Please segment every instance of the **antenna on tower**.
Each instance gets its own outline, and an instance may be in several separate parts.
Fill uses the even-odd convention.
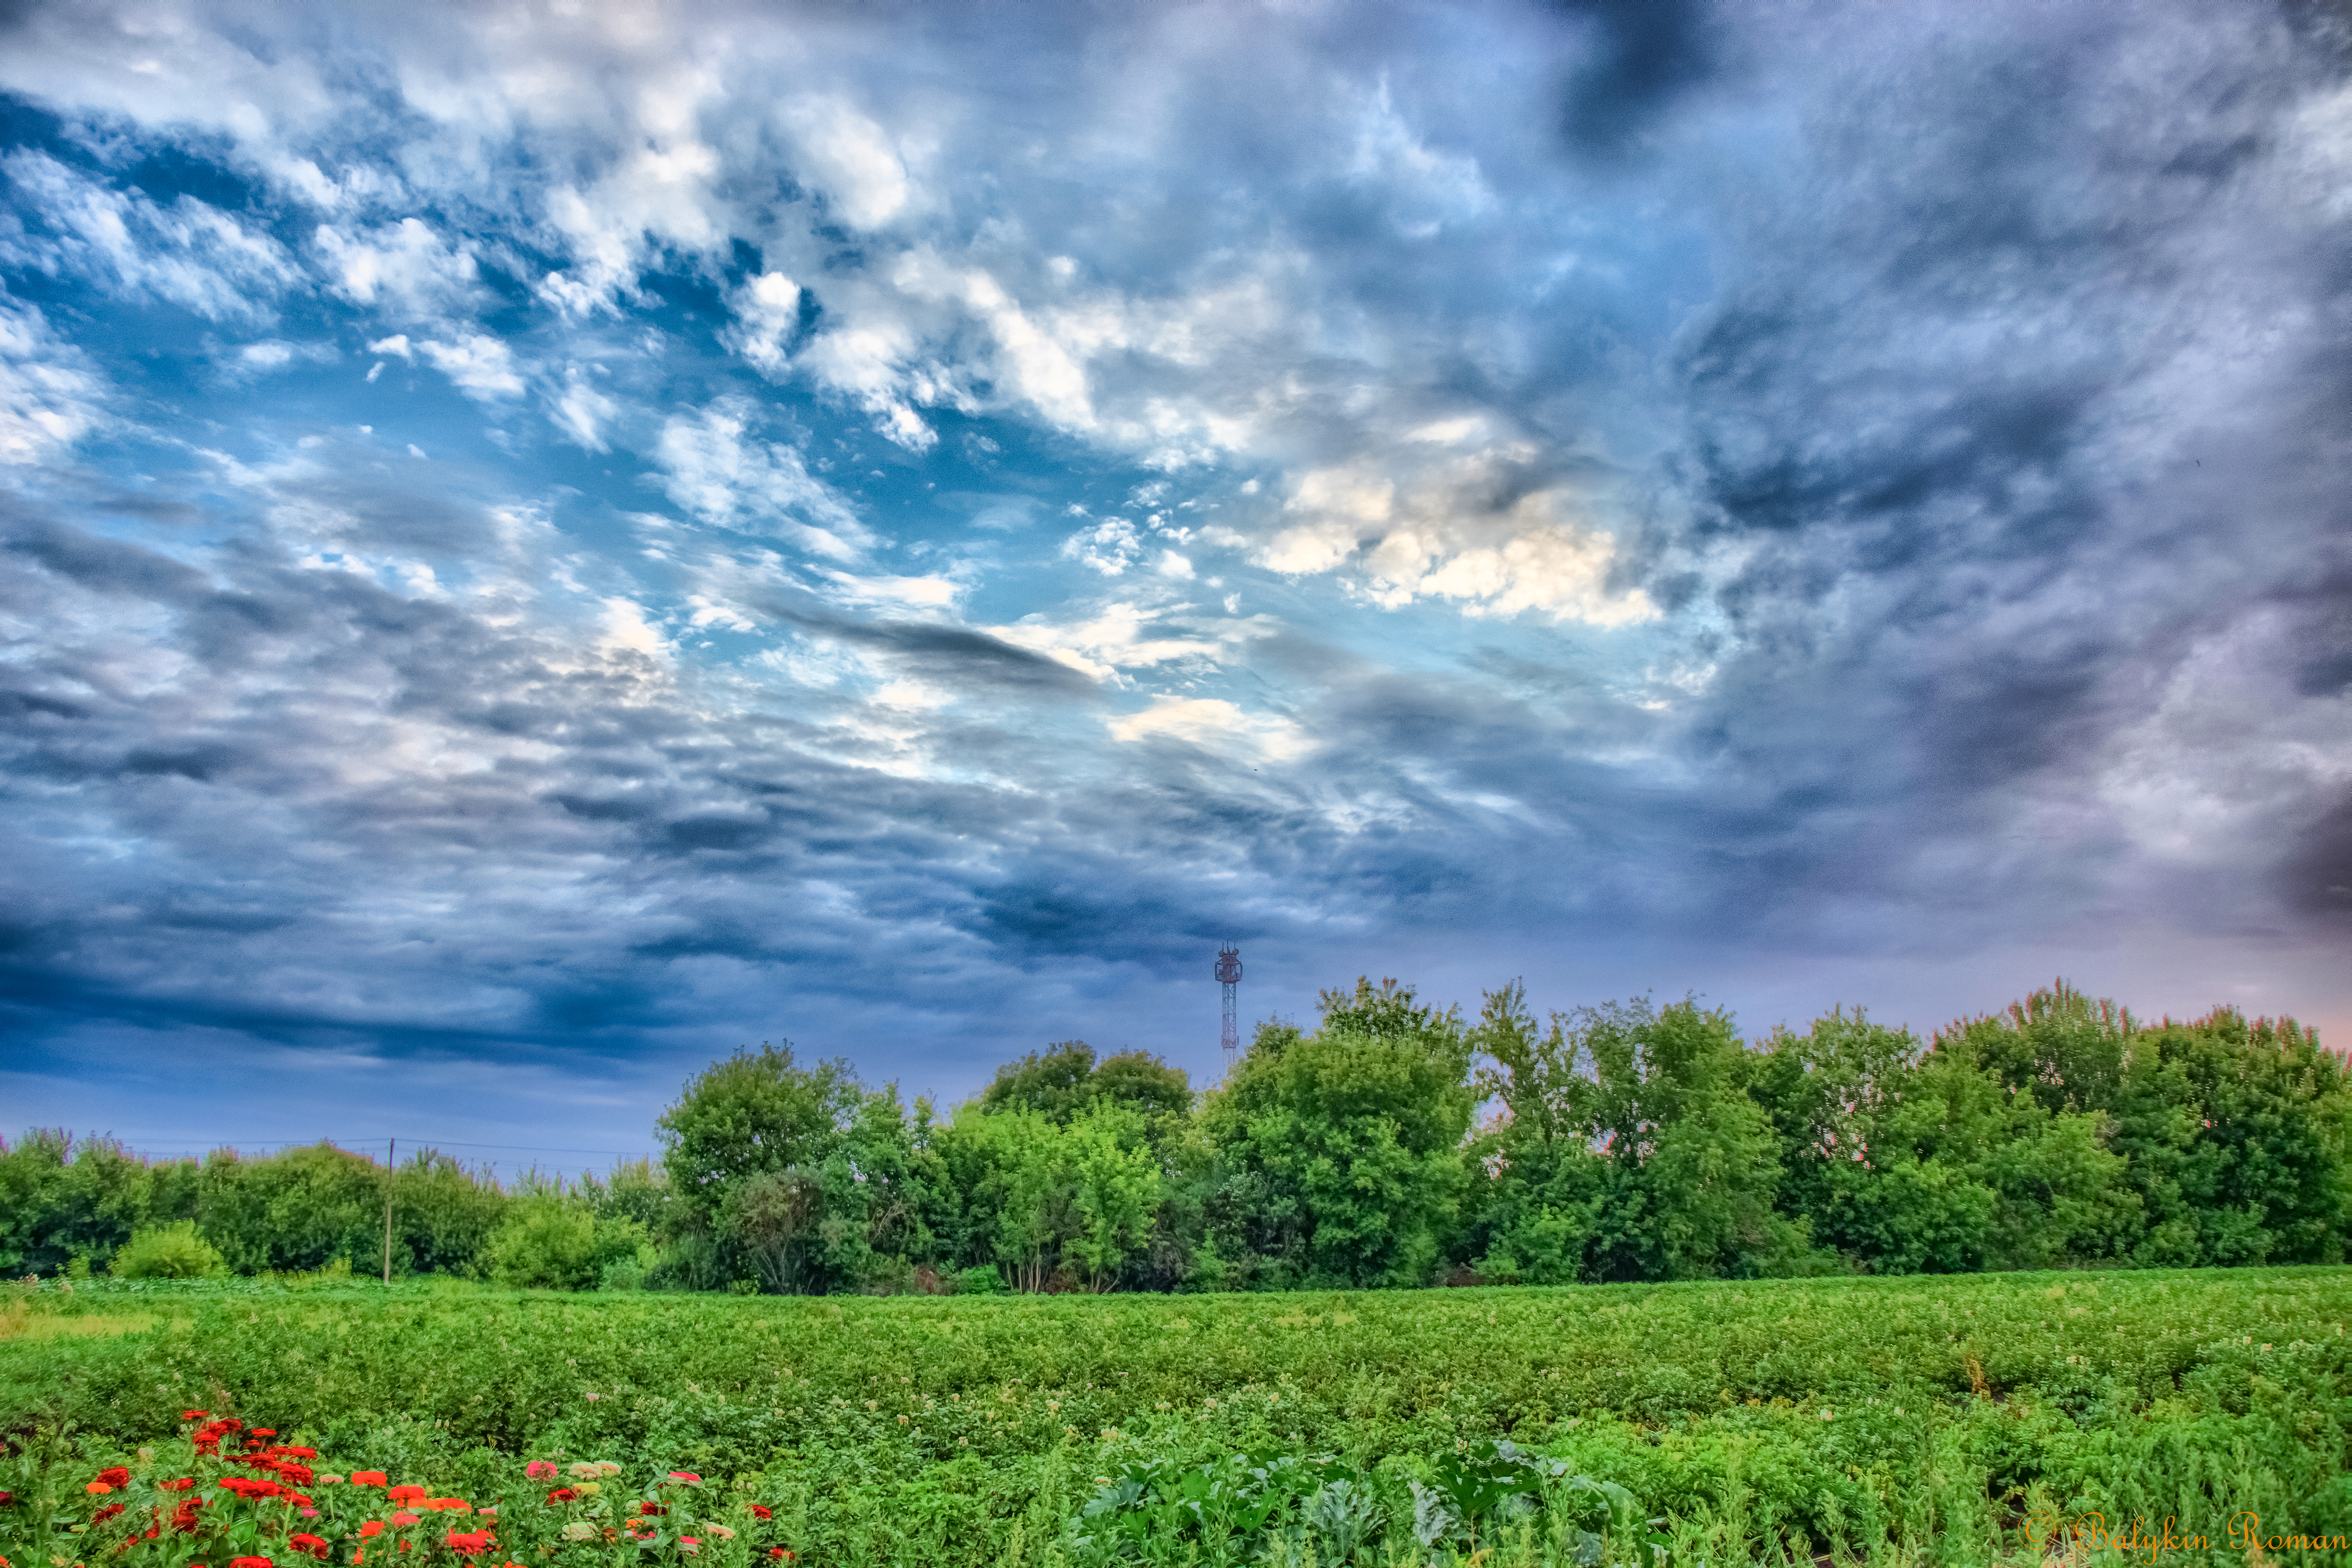
[[[1236,1058],[1239,1046],[1237,1021],[1237,985],[1244,973],[1238,946],[1220,949],[1214,973],[1223,989],[1223,1018],[1221,1046],[1228,1071]]]

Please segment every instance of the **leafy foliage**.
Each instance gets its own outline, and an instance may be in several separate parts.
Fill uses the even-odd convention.
[[[183,1463],[181,1411],[194,1403],[319,1456],[287,1455],[321,1473],[371,1472],[474,1505],[457,1521],[424,1513],[414,1552],[454,1568],[442,1530],[493,1527],[524,1563],[673,1561],[696,1534],[716,1568],[735,1559],[693,1525],[714,1519],[813,1564],[991,1561],[1425,1564],[1820,1560],[1988,1564],[2038,1560],[2026,1531],[2141,1515],[2221,1535],[2233,1513],[2260,1512],[2272,1529],[2352,1529],[2352,1274],[2342,1268],[2001,1274],[1400,1292],[878,1299],[508,1293],[444,1285],[107,1279],[0,1291],[0,1405],[16,1414],[0,1472],[0,1557],[47,1563],[62,1527],[116,1500],[173,1510],[156,1480],[210,1474]],[[523,1485],[525,1460],[610,1463],[601,1495],[548,1501],[556,1481]],[[308,1485],[336,1561],[376,1503]],[[220,1517],[266,1556],[303,1525],[241,1501]],[[84,1484],[115,1464],[131,1471],[130,1491],[92,1496]],[[594,1546],[554,1546],[569,1523],[590,1525]],[[768,1534],[744,1524],[750,1503],[769,1509]]]
[[[567,1185],[528,1174],[509,1190],[429,1150],[394,1170],[331,1145],[148,1163],[114,1143],[37,1131],[0,1152],[0,1269],[14,1275],[101,1271],[135,1232],[184,1225],[234,1272],[377,1271],[390,1198],[393,1268],[549,1289],[684,1289],[776,1294],[1256,1289],[1594,1281],[2338,1261],[2352,1232],[2352,1087],[2308,1028],[2230,1011],[2151,1024],[2061,984],[1922,1039],[1844,1009],[1747,1043],[1723,1011],[1637,999],[1537,1016],[1517,982],[1489,993],[1475,1024],[1390,979],[1323,993],[1316,1028],[1268,1021],[1227,1079],[1196,1099],[1181,1073],[1136,1051],[1103,1058],[1076,1040],[1021,1058],[951,1114],[862,1082],[845,1060],[803,1065],[784,1044],[741,1051],[693,1078],[657,1124],[667,1152]]]

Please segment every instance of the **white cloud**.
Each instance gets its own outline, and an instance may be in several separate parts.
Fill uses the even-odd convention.
[[[183,195],[161,206],[138,190],[112,190],[41,152],[19,150],[0,157],[0,170],[15,188],[16,205],[42,226],[0,231],[0,260],[48,273],[72,272],[121,292],[166,300],[209,320],[265,318],[273,312],[275,298],[300,276],[286,248],[266,234],[249,231],[233,216],[194,197]]]
[[[1120,671],[1188,659],[1219,662],[1234,658],[1244,643],[1270,633],[1272,625],[1254,619],[1196,624],[1173,616],[1170,611],[1132,602],[1112,603],[1093,616],[1071,623],[1055,623],[1037,615],[1015,624],[985,628],[994,637],[1052,658],[1098,680],[1118,680]],[[1162,623],[1174,620],[1179,631],[1174,635],[1162,628]]]
[[[304,344],[272,339],[243,344],[223,363],[222,370],[234,380],[275,373],[297,363],[331,363],[341,356],[331,343]]]
[[[951,607],[962,591],[962,584],[944,575],[857,575],[828,568],[820,574],[830,586],[829,598],[860,607],[892,607],[935,610]]]
[[[730,297],[736,320],[721,336],[725,343],[771,379],[779,378],[787,371],[786,344],[797,330],[803,290],[793,279],[780,273],[766,272],[751,279]]]
[[[479,294],[477,260],[469,247],[448,245],[423,220],[411,216],[352,237],[330,225],[317,227],[313,241],[331,272],[331,289],[355,303],[413,319],[438,319],[469,308]]]
[[[1065,542],[1060,552],[1063,557],[1075,559],[1108,577],[1119,576],[1140,559],[1144,545],[1133,523],[1123,518],[1109,518],[1072,533]]]
[[[47,460],[100,423],[103,384],[77,348],[56,339],[37,308],[16,305],[0,297],[0,462],[19,466]]]
[[[602,453],[609,448],[602,432],[619,416],[619,404],[595,388],[589,373],[577,364],[567,367],[563,389],[554,396],[550,419],[567,438],[587,450]]]
[[[1313,742],[1293,721],[1276,716],[1249,714],[1224,700],[1155,695],[1150,707],[1140,712],[1108,721],[1113,739],[1126,743],[1171,739],[1219,752],[1252,754],[1270,762],[1288,761],[1313,749]]]
[[[654,456],[667,471],[666,490],[674,503],[704,521],[723,526],[755,529],[790,538],[813,552],[844,562],[856,561],[875,541],[843,498],[809,472],[800,452],[788,445],[764,442],[746,434],[753,411],[747,400],[726,397],[696,413],[675,415],[666,421]]]
[[[873,230],[907,212],[915,195],[905,165],[886,132],[871,119],[836,96],[794,101],[782,113],[809,183],[825,194],[831,212],[854,228]]]
[[[596,646],[605,654],[634,653],[658,659],[667,657],[670,648],[656,627],[647,621],[644,608],[627,597],[616,596],[603,598],[603,633]]]
[[[504,340],[477,332],[449,342],[425,339],[415,345],[417,351],[469,398],[486,402],[520,395],[525,385],[516,369],[513,353]]]
[[[1607,584],[1616,541],[1591,520],[1594,499],[1543,473],[1538,449],[1526,443],[1475,444],[1481,422],[1456,419],[1423,426],[1413,435],[1424,442],[1469,447],[1391,472],[1395,459],[1365,458],[1298,475],[1284,512],[1292,521],[1266,539],[1255,556],[1260,565],[1292,576],[1339,572],[1358,593],[1391,609],[1427,597],[1459,602],[1471,616],[1509,616],[1533,611],[1553,619],[1612,627],[1654,618],[1656,609],[1640,589],[1612,591]]]

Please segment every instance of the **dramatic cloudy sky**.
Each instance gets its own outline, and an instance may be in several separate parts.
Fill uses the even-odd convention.
[[[0,1092],[8,1121],[117,1131],[145,1147],[398,1132],[493,1151],[638,1149],[685,1071],[734,1043],[772,1037],[954,1099],[1008,1054],[1073,1035],[1214,1073],[1218,940],[1244,948],[1244,1014],[1310,1015],[1317,986],[1391,973],[1450,1000],[1522,973],[1538,1006],[1696,989],[1758,1031],[1843,1001],[1924,1029],[2063,973],[2150,1012],[2287,1008],[2352,1037],[2352,33],[2336,9],[2255,0],[1118,5],[202,4],[10,5],[0,26]]]

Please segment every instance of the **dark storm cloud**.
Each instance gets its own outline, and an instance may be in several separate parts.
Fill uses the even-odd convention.
[[[1695,0],[1561,0],[1559,9],[1570,17],[1590,22],[1595,36],[1590,57],[1570,78],[1564,125],[1571,143],[1587,151],[1615,152],[1670,109],[1675,97],[1705,79],[1714,63],[1719,12]]]
[[[752,596],[746,602],[810,637],[850,644],[875,651],[906,672],[955,686],[995,687],[1023,693],[1091,700],[1099,696],[1094,682],[1068,666],[982,632],[952,625],[894,620],[862,620],[793,608]]]

